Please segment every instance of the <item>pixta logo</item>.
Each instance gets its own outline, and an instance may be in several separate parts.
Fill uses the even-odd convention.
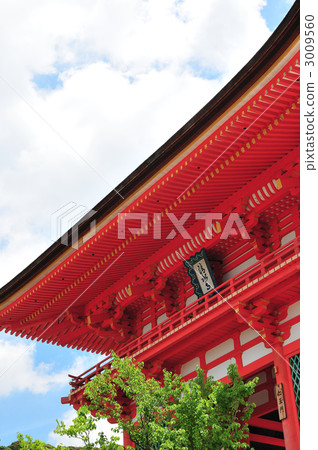
[[[120,213],[118,216],[118,239],[126,239],[127,232],[133,235],[149,234],[152,229],[153,239],[162,239],[162,218],[161,213],[155,213],[151,214],[145,213]],[[181,235],[185,239],[192,240],[191,236],[185,227],[186,223],[194,213],[185,213],[178,219],[172,212],[166,214],[171,224],[170,230],[164,238],[168,240],[174,239],[177,235]],[[241,238],[246,240],[251,239],[240,217],[237,213],[231,213],[228,217],[220,238],[225,240],[230,236],[235,236],[240,234]],[[195,221],[204,221],[204,228],[213,230],[218,228],[219,222],[223,217],[222,213],[195,213]],[[139,227],[131,226],[131,221],[138,222]],[[150,216],[152,220],[152,227],[148,226]],[[212,234],[206,234],[207,239],[212,239]]]
[[[72,247],[78,249],[79,245],[79,228],[82,223],[90,219],[95,213],[94,209],[87,212],[87,207],[77,204],[73,202],[69,202],[51,215],[51,239],[55,241],[60,238],[63,245]],[[92,220],[90,224],[90,230],[85,237],[85,241],[95,234],[96,230],[96,220]]]

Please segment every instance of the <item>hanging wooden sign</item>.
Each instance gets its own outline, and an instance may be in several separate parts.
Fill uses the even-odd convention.
[[[217,284],[210,265],[205,250],[201,248],[200,252],[194,253],[196,254],[183,262],[185,266],[191,279],[191,283],[194,287],[194,291],[198,298],[199,298],[211,291],[215,291]]]
[[[281,383],[277,385],[276,386],[276,396],[278,409],[279,419],[280,420],[286,419],[287,415],[286,410],[284,397],[283,384]]]

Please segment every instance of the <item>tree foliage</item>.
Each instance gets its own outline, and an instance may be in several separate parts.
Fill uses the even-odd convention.
[[[92,450],[98,448],[101,450],[123,450],[123,447],[116,444],[120,437],[111,436],[110,440],[103,432],[98,432],[98,437],[93,442],[91,436],[93,431],[96,430],[98,421],[102,417],[93,417],[90,412],[89,408],[85,405],[78,409],[76,417],[73,420],[71,425],[67,427],[63,421],[59,422],[57,419],[57,427],[53,432],[61,436],[73,437],[79,439],[83,449],[88,450]],[[21,450],[52,450],[54,447],[37,439],[33,440],[29,435],[24,436],[19,433],[17,435]],[[55,450],[78,450],[78,448],[72,447],[66,447],[62,445],[58,445]]]
[[[245,383],[240,376],[235,365],[230,365],[228,369],[229,383],[216,382],[210,377],[206,378],[202,369],[197,368],[197,377],[189,382],[183,382],[180,376],[164,370],[162,382],[152,378],[147,378],[143,371],[143,363],[138,363],[130,359],[121,359],[113,353],[113,359],[111,368],[106,370],[86,386],[85,393],[91,404],[91,408],[109,418],[116,420],[120,429],[127,433],[140,450],[148,450],[154,447],[162,449],[226,449],[249,448],[244,441],[248,436],[248,427],[245,421],[249,419],[255,405],[250,404],[247,399],[254,391],[256,379]],[[122,403],[119,399],[118,393],[122,394],[131,402],[135,403],[137,414],[135,422],[125,416]]]
[[[97,447],[103,450],[111,450],[122,449],[122,447],[117,444],[119,437],[111,436],[110,441],[103,432],[98,432],[98,437],[93,443],[91,440],[92,431],[96,430],[98,421],[101,417],[100,415],[96,417],[92,416],[87,405],[83,405],[77,412],[77,416],[73,419],[72,423],[68,428],[63,421],[59,422],[57,419],[57,426],[54,433],[64,436],[72,437],[80,439],[84,445],[85,450],[92,450]]]
[[[17,433],[17,436],[20,447],[23,450],[31,450],[29,449],[36,450],[51,450],[52,446],[48,445],[37,439],[33,440],[29,435],[24,436],[20,433]]]
[[[84,449],[119,450],[124,448],[117,444],[118,437],[107,438],[103,432],[99,432],[96,441],[91,441],[91,434],[96,428],[97,422],[101,417],[113,419],[118,423],[117,431],[121,430],[128,434],[139,450],[161,449],[226,450],[249,447],[244,441],[248,436],[248,427],[246,422],[250,417],[255,406],[246,400],[254,391],[257,379],[245,383],[239,375],[236,365],[230,365],[228,369],[229,383],[214,381],[212,377],[206,377],[202,369],[197,368],[197,377],[187,382],[182,381],[180,376],[164,370],[162,379],[147,378],[143,370],[143,364],[130,359],[121,359],[113,352],[112,365],[87,385],[85,394],[91,406],[81,406],[71,425],[67,427],[63,421],[57,421],[57,426],[54,432],[62,436],[75,437],[81,440]],[[24,450],[51,450],[52,446],[18,433],[19,446]],[[137,414],[134,420],[124,414],[123,397],[129,403],[135,405]],[[70,450],[70,448],[59,445],[56,450]],[[94,416],[89,413],[94,410]]]

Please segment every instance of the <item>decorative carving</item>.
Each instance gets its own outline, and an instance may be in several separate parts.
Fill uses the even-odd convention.
[[[280,326],[280,321],[287,317],[287,306],[280,307],[279,309],[271,302],[263,298],[260,298],[247,303],[239,302],[238,308],[236,309],[238,322],[243,323],[248,323],[250,327],[259,333],[264,339],[265,347],[269,348],[275,343],[279,342],[282,343],[290,336],[290,327]]]
[[[284,187],[288,189],[292,196],[298,197],[300,192],[300,185],[299,181],[300,173],[300,167],[299,163],[291,162],[282,172],[282,183]]]
[[[184,289],[184,284],[182,283],[177,284],[173,284],[169,279],[163,292],[163,296],[165,304],[167,317],[169,317],[176,312],[184,308],[186,299]]]
[[[259,259],[269,253],[270,249],[269,247],[270,243],[270,237],[271,237],[268,224],[264,222],[257,222],[257,223],[254,227],[250,232],[250,233],[254,238],[254,242],[253,240],[252,244],[254,248],[257,259]]]
[[[162,372],[163,364],[164,361],[160,360],[154,360],[146,363],[144,367],[144,371],[145,375],[149,377],[149,376],[157,378],[161,373]]]
[[[277,220],[272,220],[270,224],[266,222],[260,217],[257,223],[254,227],[249,233],[254,239],[252,242],[255,252],[256,259],[260,259],[269,253],[277,249],[280,245],[279,228]]]

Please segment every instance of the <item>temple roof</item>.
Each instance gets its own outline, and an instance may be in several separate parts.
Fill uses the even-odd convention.
[[[90,225],[93,220],[100,221],[109,215],[111,211],[116,210],[123,202],[122,197],[128,199],[150,180],[159,170],[163,168],[212,123],[223,115],[245,93],[264,75],[299,35],[299,1],[296,1],[291,9],[284,19],[267,41],[254,56],[222,90],[214,97],[191,119],[112,191],[93,208],[94,215],[85,220],[81,220],[78,229],[79,237],[84,236],[90,229]],[[8,283],[0,289],[0,302],[3,302],[31,280],[46,267],[50,266],[53,262],[65,252],[65,246],[59,239],[53,244],[25,269]],[[71,236],[71,228],[67,233]]]
[[[74,227],[10,282],[0,290],[0,328],[17,334],[63,345],[71,344],[77,348],[100,351],[106,339],[102,332],[87,328],[90,324],[90,312],[101,298],[106,299],[113,298],[116,304],[127,305],[128,300],[132,301],[131,287],[147,267],[155,267],[157,273],[172,272],[182,265],[182,259],[204,243],[203,224],[195,223],[194,216],[188,218],[187,227],[195,238],[185,245],[181,236],[169,241],[165,238],[171,225],[168,213],[173,212],[179,217],[185,213],[219,211],[228,213],[246,192],[253,192],[253,186],[271,184],[274,193],[280,189],[277,180],[282,172],[282,167],[287,167],[296,160],[299,135],[299,2],[296,2],[283,21],[265,44],[249,62],[213,99],[114,190],[93,208],[94,213],[78,225],[78,241],[71,240]],[[118,221],[133,213],[149,214],[141,235],[121,237],[119,233]],[[154,214],[160,214],[162,238],[153,240]],[[91,223],[96,227],[91,233]],[[131,221],[129,226],[137,226]]]

